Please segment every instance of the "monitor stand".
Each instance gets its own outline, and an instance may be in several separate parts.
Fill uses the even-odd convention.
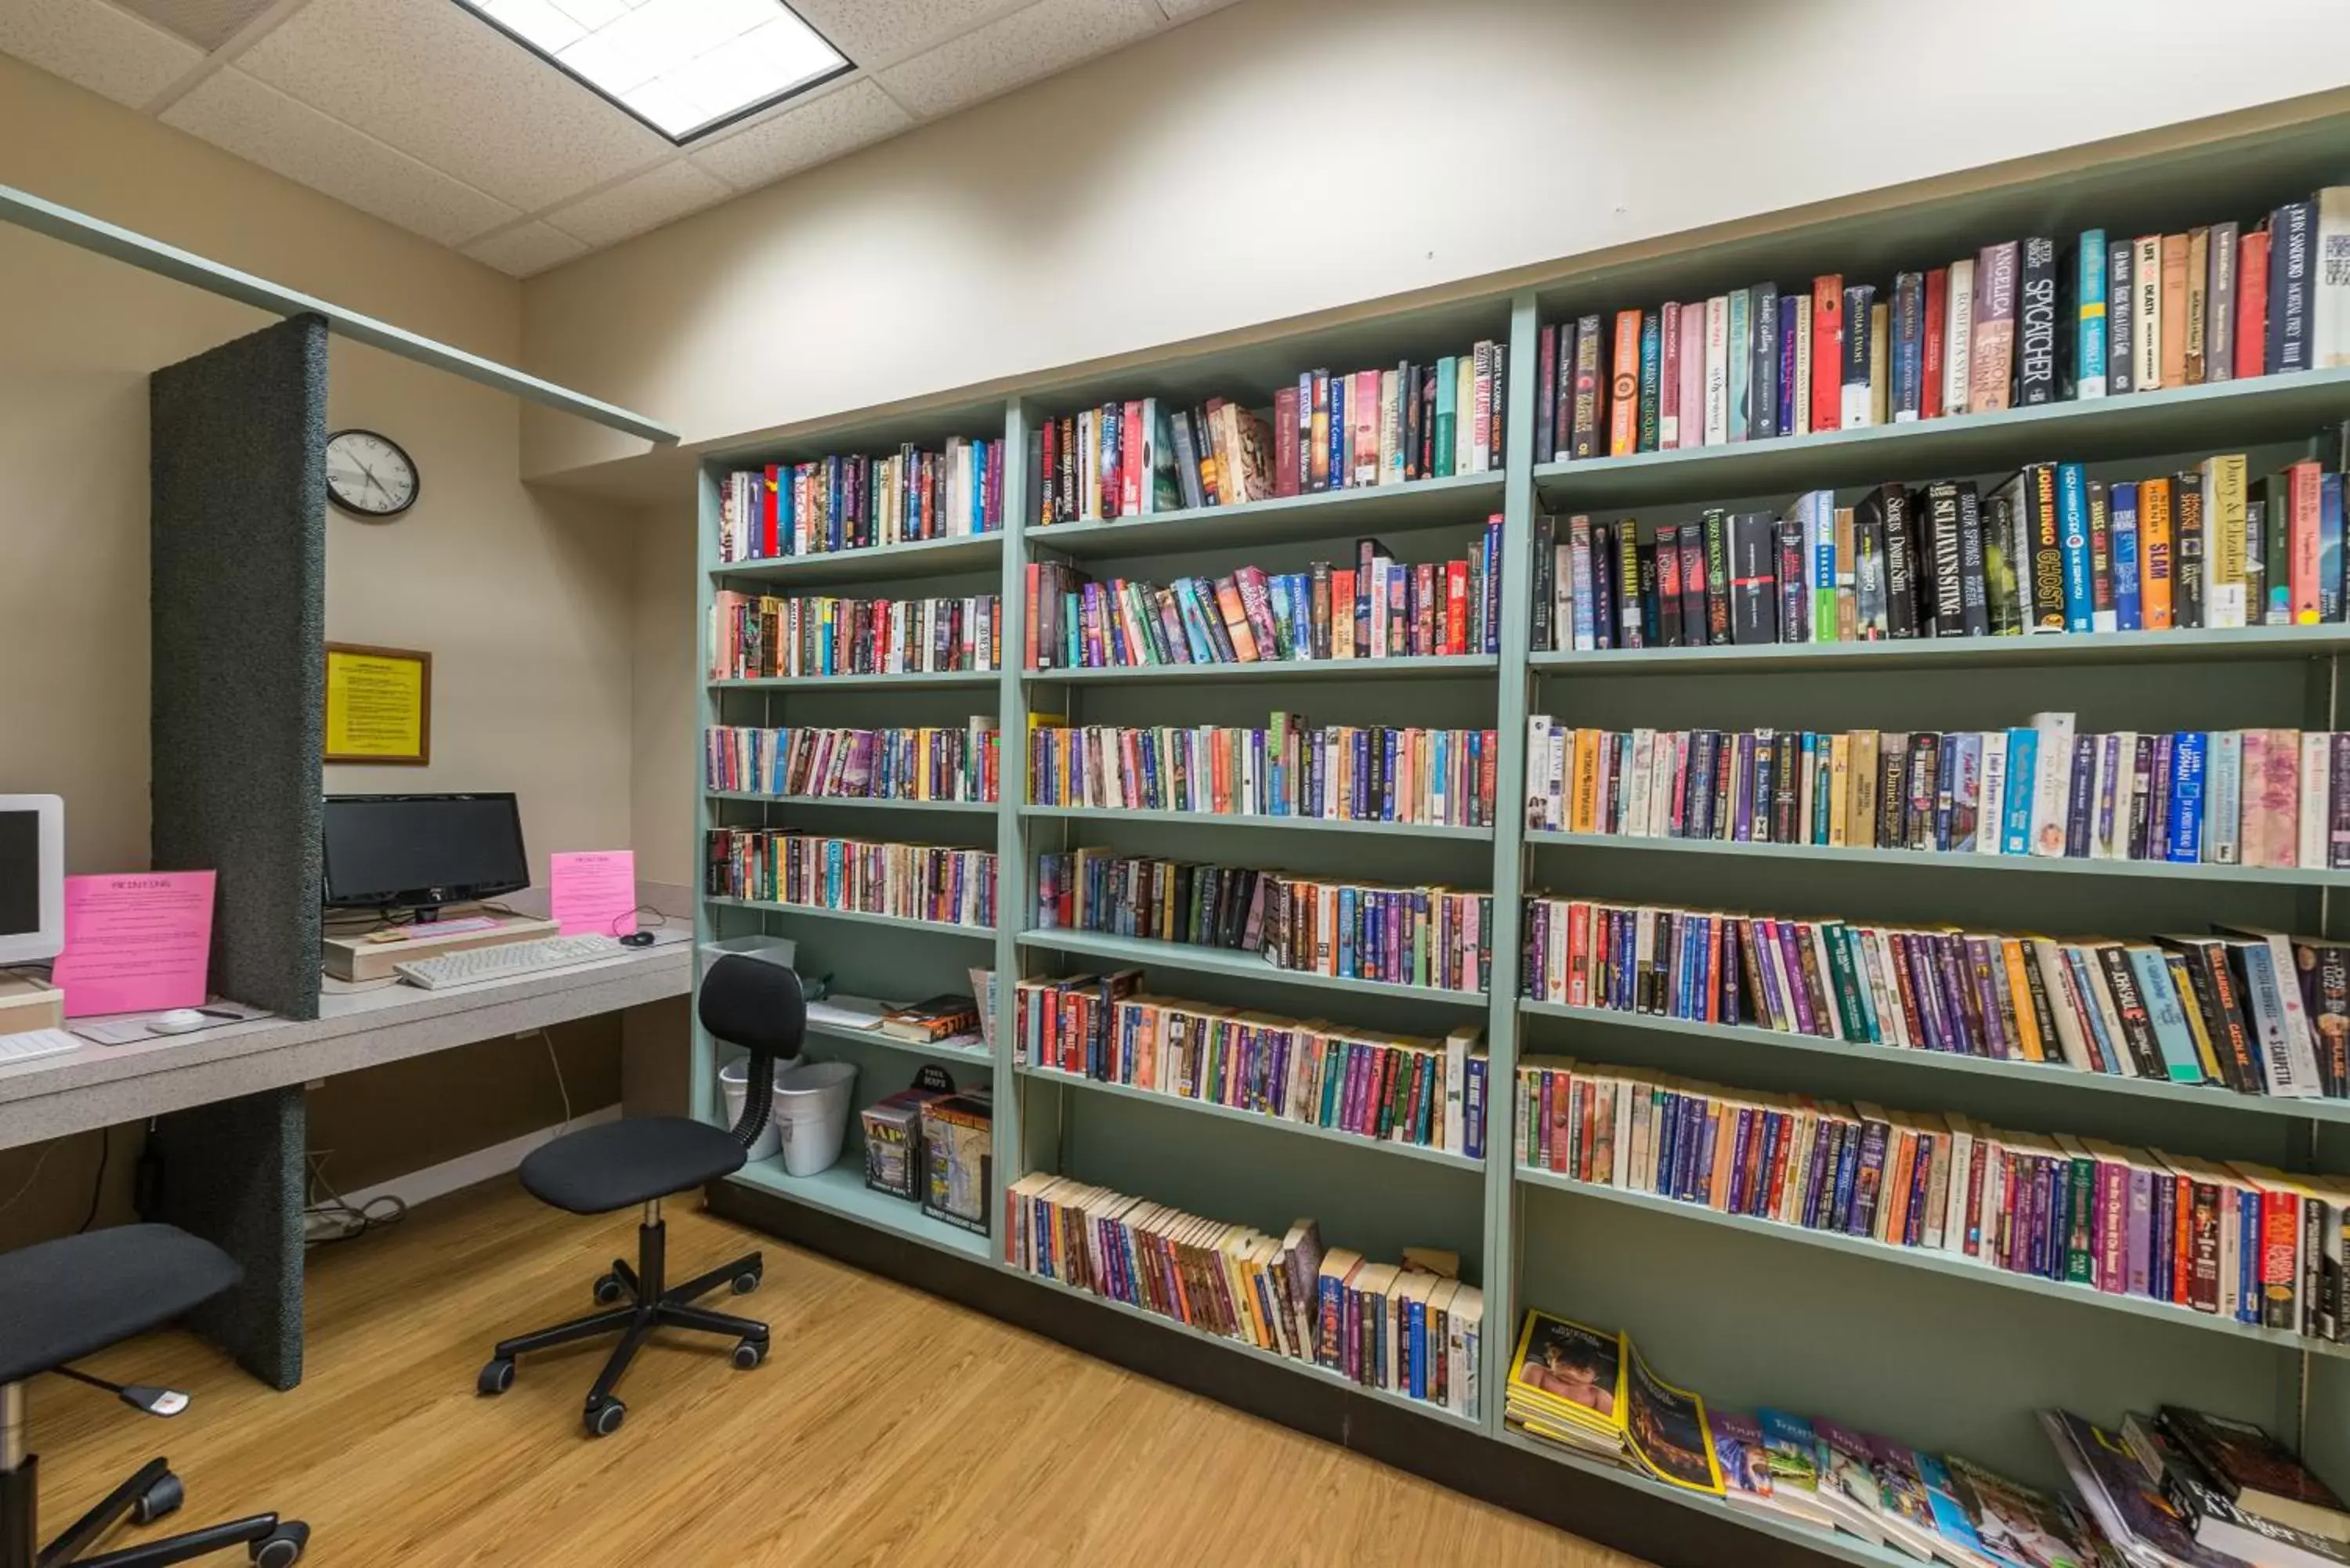
[[[337,980],[358,981],[391,979],[397,963],[466,950],[559,935],[559,925],[551,919],[491,913],[475,907],[452,906],[439,909],[434,919],[368,935],[327,936],[323,943],[324,971]]]
[[[57,1028],[63,1025],[63,992],[45,982],[27,978],[0,973],[0,1035],[25,1033],[39,1029]]]

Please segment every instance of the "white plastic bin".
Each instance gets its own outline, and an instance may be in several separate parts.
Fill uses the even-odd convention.
[[[775,1092],[776,1118],[780,1125],[785,1173],[792,1176],[814,1176],[832,1167],[840,1158],[851,1106],[857,1070],[855,1064],[837,1061],[809,1064],[778,1078]]]
[[[745,956],[792,969],[795,961],[795,942],[790,939],[756,935],[720,939],[702,942],[699,950],[699,973],[705,977],[718,959],[730,954]]]
[[[719,1081],[725,1106],[726,1124],[730,1128],[739,1123],[747,1099],[749,1069],[748,1059],[741,1059],[722,1066]],[[774,1157],[781,1147],[782,1100],[778,1092],[766,1127],[748,1150],[748,1159],[755,1161]],[[776,1063],[778,1086],[785,1074],[799,1068],[803,1058],[795,1057]]]

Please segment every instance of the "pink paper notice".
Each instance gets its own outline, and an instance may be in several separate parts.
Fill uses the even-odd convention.
[[[203,872],[69,877],[66,879],[64,950],[54,969],[54,981],[65,992],[65,1013],[70,1017],[200,1006],[205,1002],[216,874]]]
[[[550,913],[564,935],[628,935],[636,931],[638,898],[632,851],[556,853],[550,856]]]

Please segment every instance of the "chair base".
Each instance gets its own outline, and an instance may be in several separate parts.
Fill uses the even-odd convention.
[[[635,1268],[618,1259],[594,1286],[597,1301],[628,1303],[546,1329],[500,1341],[477,1380],[478,1392],[491,1396],[504,1394],[513,1384],[515,1356],[608,1334],[620,1336],[587,1397],[582,1422],[589,1436],[607,1437],[619,1428],[626,1409],[614,1392],[639,1347],[659,1328],[676,1328],[734,1338],[733,1366],[747,1370],[764,1361],[770,1334],[766,1324],[703,1309],[692,1303],[728,1284],[740,1295],[756,1288],[763,1275],[763,1255],[754,1251],[673,1287],[665,1284],[665,1228],[657,1202],[647,1205],[647,1220],[639,1229],[639,1261]]]
[[[289,1568],[301,1558],[309,1536],[308,1525],[267,1512],[92,1556],[82,1555],[109,1530],[126,1519],[143,1525],[176,1511],[182,1501],[182,1487],[163,1458],[151,1459],[44,1548],[37,1545],[37,1459],[27,1455],[17,1468],[0,1470],[0,1568],[161,1568],[240,1546],[263,1568]]]

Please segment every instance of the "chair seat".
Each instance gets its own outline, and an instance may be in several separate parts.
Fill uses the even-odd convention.
[[[526,1156],[519,1170],[524,1188],[547,1204],[577,1214],[599,1214],[694,1189],[739,1169],[745,1162],[745,1149],[726,1131],[691,1118],[642,1117],[602,1124],[557,1137]]]
[[[0,1384],[21,1381],[170,1322],[237,1283],[242,1272],[233,1258],[213,1244],[166,1224],[134,1224],[66,1237],[0,1255]]]

